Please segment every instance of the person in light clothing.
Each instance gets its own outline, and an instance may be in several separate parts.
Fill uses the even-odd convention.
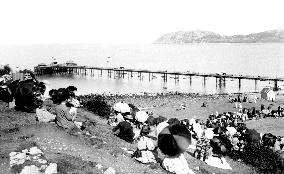
[[[145,164],[150,163],[156,163],[158,159],[157,146],[157,139],[158,138],[149,136],[149,133],[151,130],[150,126],[147,125],[143,126],[140,135],[141,135],[139,139],[138,140],[138,144],[137,149],[132,156],[133,157],[138,161]]]
[[[178,156],[174,157],[168,157],[163,160],[162,167],[166,170],[173,173],[178,174],[195,174],[190,168],[189,170],[188,164],[183,154],[179,154]]]
[[[43,99],[45,100],[46,99],[51,98],[49,94],[50,89],[48,85],[49,85],[49,82],[47,80],[43,80],[43,82],[46,87],[45,91],[43,95]]]

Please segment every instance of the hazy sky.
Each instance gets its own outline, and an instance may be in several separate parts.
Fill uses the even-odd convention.
[[[280,28],[284,28],[284,22],[283,18],[284,14],[284,0],[138,0],[32,0],[0,0],[0,43],[5,44],[30,43],[151,43],[160,36],[168,32],[198,30],[207,30],[226,35],[241,34],[245,34]]]

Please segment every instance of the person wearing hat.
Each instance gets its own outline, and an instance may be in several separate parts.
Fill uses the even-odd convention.
[[[27,81],[31,80],[32,81],[38,83],[38,81],[35,77],[34,73],[32,71],[28,70],[24,70],[23,74],[24,72],[23,81]]]
[[[156,137],[149,136],[149,134],[151,130],[150,126],[146,125],[144,125],[141,130],[139,139],[138,140],[137,150],[133,153],[132,157],[133,157],[138,161],[145,164],[150,163],[155,163],[158,161],[159,161],[157,149],[157,141]]]
[[[162,162],[162,167],[166,170],[173,173],[180,174],[194,174],[194,173],[190,168],[189,170],[188,164],[183,154],[187,149],[191,143],[191,135],[189,130],[184,126],[180,124],[173,124],[175,125],[170,125],[166,127],[159,133],[158,138],[158,146],[162,153],[166,155],[166,157]]]
[[[44,92],[45,88],[44,84],[37,81],[32,73],[33,72],[26,72],[24,81],[20,81],[17,85],[14,95],[15,101],[15,108],[16,110],[20,110],[26,112],[35,112],[35,109],[42,105],[43,100],[42,102],[41,94]]]
[[[66,130],[70,134],[77,135],[83,133],[81,132],[82,130],[75,124],[75,120],[77,122],[82,122],[81,127],[83,123],[88,121],[88,119],[86,118],[80,117],[78,116],[74,117],[74,116],[70,114],[70,108],[73,105],[67,102],[68,97],[67,93],[63,93],[58,96],[58,100],[59,104],[54,107],[55,112],[54,113],[56,117],[55,122],[58,126]]]
[[[126,141],[130,143],[133,143],[135,134],[134,133],[133,128],[131,124],[128,120],[120,122],[119,121],[118,125],[113,128],[112,131],[115,132],[118,130],[119,130],[119,134],[118,132],[117,136]]]

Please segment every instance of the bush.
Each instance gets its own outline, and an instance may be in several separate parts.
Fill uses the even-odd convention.
[[[106,101],[105,97],[101,95],[97,95],[91,94],[92,95],[87,95],[78,97],[78,98],[81,102],[82,105],[90,111],[98,115],[106,118],[110,115],[111,111],[111,107]]]
[[[244,163],[254,166],[258,172],[259,173],[272,174],[282,174],[284,171],[283,157],[278,152],[274,152],[272,149],[261,146],[247,145],[244,150],[245,154],[243,160]]]
[[[0,68],[0,76],[4,76],[2,75],[9,74],[11,71],[12,73],[12,70],[9,65],[4,65],[3,68]],[[1,66],[1,65],[0,64],[0,66]]]

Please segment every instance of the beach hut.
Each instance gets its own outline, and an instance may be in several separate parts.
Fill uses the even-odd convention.
[[[276,94],[275,93],[272,88],[265,87],[267,88],[263,88],[261,91],[261,98],[267,100],[271,101],[275,101]]]

